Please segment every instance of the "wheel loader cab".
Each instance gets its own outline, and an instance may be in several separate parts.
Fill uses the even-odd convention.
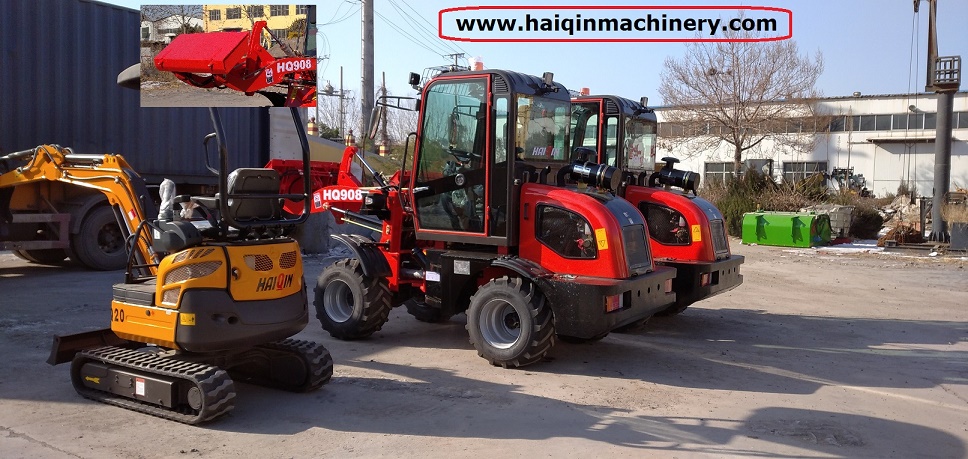
[[[598,162],[612,166],[624,171],[635,173],[654,170],[655,164],[655,152],[657,136],[657,119],[654,112],[631,100],[615,96],[580,96],[572,101],[572,144],[576,147],[588,147],[598,152]],[[578,159],[573,155],[572,160]]]
[[[476,71],[439,76],[424,87],[411,186],[414,192],[416,230],[419,239],[513,247],[518,241],[517,218],[518,196],[526,168],[518,161],[538,159],[566,164],[569,103],[567,92],[536,77],[505,71]],[[532,168],[528,177],[537,177]]]

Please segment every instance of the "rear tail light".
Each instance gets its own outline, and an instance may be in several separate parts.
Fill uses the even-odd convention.
[[[704,273],[702,274],[701,275],[700,282],[700,286],[702,287],[709,286],[711,277],[710,273]]]
[[[606,313],[615,311],[620,310],[623,306],[623,297],[622,293],[617,295],[610,295],[605,297],[605,307]]]
[[[667,294],[672,292],[673,290],[673,279],[666,279],[664,283],[664,292]]]

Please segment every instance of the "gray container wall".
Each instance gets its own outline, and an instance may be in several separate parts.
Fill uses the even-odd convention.
[[[56,144],[72,147],[77,153],[120,153],[150,183],[157,183],[166,176],[180,183],[215,183],[214,179],[205,167],[201,139],[213,130],[208,110],[203,108],[140,108],[139,92],[116,86],[117,74],[140,59],[140,16],[139,11],[87,0],[2,0],[0,4],[0,107],[0,154],[28,149],[41,144]],[[268,160],[268,112],[266,108],[221,108],[220,112],[227,138],[231,167],[262,167]]]

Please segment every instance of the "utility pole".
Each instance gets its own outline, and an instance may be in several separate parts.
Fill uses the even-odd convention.
[[[344,100],[345,94],[343,84],[343,66],[340,66],[340,81],[339,104],[339,131],[341,139],[345,139],[344,124]]]
[[[464,53],[452,53],[454,54],[449,54],[442,56],[448,58],[453,58],[454,62],[453,66],[454,66],[455,69],[459,67],[458,60],[460,58],[466,57]]]
[[[359,132],[365,134],[374,102],[374,13],[373,4],[375,0],[361,0],[362,4],[362,66],[361,89],[360,100],[361,98],[361,107],[362,127]]]
[[[942,208],[946,204],[950,188],[950,165],[951,161],[953,108],[954,96],[960,87],[961,77],[961,56],[938,56],[937,33],[936,28],[937,0],[924,0],[929,2],[927,75],[925,91],[938,94],[934,170],[934,184],[932,204],[932,230],[929,240],[948,243],[950,236],[947,229],[947,222],[943,221]],[[914,0],[915,14],[919,11],[920,0]]]
[[[388,138],[387,129],[387,114],[388,110],[384,109],[382,112],[382,116],[381,123],[382,121],[381,136],[382,144],[388,151],[389,147],[387,140]],[[381,72],[382,76],[381,95],[385,99],[387,92],[385,82],[385,71]]]

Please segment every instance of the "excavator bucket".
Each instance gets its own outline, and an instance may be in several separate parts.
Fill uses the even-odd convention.
[[[194,73],[207,73],[221,75],[229,74],[236,65],[242,62],[247,50],[249,36],[249,32],[212,32],[201,34],[182,34],[177,37],[155,57],[155,64],[158,69],[164,71]]]

